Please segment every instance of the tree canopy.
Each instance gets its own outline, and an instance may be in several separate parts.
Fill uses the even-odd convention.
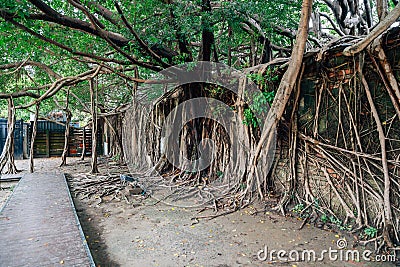
[[[98,74],[106,74],[109,78],[102,80],[100,98],[106,110],[112,110],[128,101],[135,83],[143,81],[151,77],[152,72],[161,70],[169,66],[186,62],[203,60],[221,62],[240,69],[268,62],[274,58],[289,56],[293,45],[300,14],[301,1],[212,1],[208,0],[186,1],[154,1],[150,0],[138,1],[81,1],[77,0],[61,1],[24,0],[18,1],[5,0],[0,10],[0,38],[1,72],[0,98],[6,98],[12,95],[18,103],[29,103],[43,95],[53,85],[53,92],[42,99],[50,98],[55,94],[57,99],[65,99],[65,88],[72,88],[75,96],[70,99],[84,110],[88,109],[82,105],[89,100],[85,82],[93,73],[85,73],[101,65],[102,69]],[[397,1],[342,1],[322,0],[314,2],[307,50],[318,48],[339,37],[348,35],[361,36],[369,33],[382,18],[393,8]],[[47,100],[43,113],[59,107],[53,100]],[[66,81],[59,81],[67,77],[71,77]]]
[[[343,209],[347,220],[356,218],[359,225],[369,225],[370,215],[362,210],[357,186],[366,186],[357,176],[368,177],[374,182],[368,189],[380,205],[376,216],[384,227],[383,237],[391,244],[390,238],[398,213],[392,214],[393,195],[399,193],[390,187],[398,184],[394,174],[398,167],[398,157],[394,167],[390,165],[394,162],[393,153],[385,148],[396,139],[387,137],[397,127],[390,127],[385,134],[386,121],[382,122],[375,101],[363,72],[363,65],[366,59],[382,81],[384,91],[393,112],[390,124],[400,115],[400,90],[393,70],[382,46],[381,38],[388,28],[398,26],[400,6],[397,0],[282,0],[270,1],[248,0],[196,0],[192,1],[172,0],[119,1],[113,0],[92,1],[87,0],[3,0],[0,9],[0,116],[9,115],[9,122],[14,121],[14,105],[18,111],[18,117],[26,118],[40,108],[40,114],[45,115],[54,110],[63,110],[76,120],[87,121],[91,116],[93,128],[98,115],[104,117],[124,112],[127,106],[142,88],[141,84],[154,81],[156,73],[178,64],[206,61],[222,63],[250,75],[263,89],[259,103],[272,102],[269,123],[274,130],[284,113],[290,98],[296,92],[293,110],[298,107],[299,90],[294,90],[302,69],[303,52],[311,52],[318,62],[322,56],[336,56],[322,53],[331,47],[342,56],[353,56],[354,65],[347,64],[343,76],[349,73],[354,75],[347,80],[355,83],[348,91],[338,90],[339,100],[332,100],[339,108],[335,147],[328,141],[325,146],[347,154],[342,158],[324,157],[329,164],[321,168]],[[270,142],[273,130],[258,132],[252,129],[260,122],[252,119],[252,114],[238,104],[236,112],[240,112],[246,127],[241,127],[243,141],[250,143],[250,148],[239,155],[235,169],[244,170],[242,176],[238,176],[235,191],[241,191],[242,201],[255,190],[261,197],[269,186],[266,172],[260,179],[256,164],[262,147]],[[291,134],[289,145],[290,177],[295,181],[297,163],[296,150],[301,141],[304,146],[304,162],[308,159],[308,144],[313,144],[318,154],[323,155],[318,134],[320,118],[318,104],[313,124],[313,136],[303,136],[297,132],[297,118],[288,127]],[[157,166],[164,166],[160,156],[161,144],[154,125],[153,131],[140,135],[150,143],[152,157],[158,160]],[[342,197],[331,178],[337,178],[340,172],[354,177],[348,183],[347,202],[354,202],[353,211]],[[380,141],[373,153],[364,149],[370,147],[361,141],[370,134]],[[368,113],[372,119],[365,136],[360,134],[361,117]],[[293,182],[280,202],[282,208],[290,201],[296,186]],[[218,126],[203,120],[202,138],[213,128],[218,138]],[[342,110],[349,113],[349,134],[345,133],[342,121]],[[304,199],[311,208],[317,205],[306,185]],[[276,62],[284,65],[275,76],[263,77],[267,69],[271,73]],[[366,94],[362,108],[367,113],[361,113],[354,97],[359,94]],[[168,110],[178,103],[172,97],[159,105]],[[180,138],[182,143],[197,135],[186,129]],[[183,147],[192,156],[198,152],[184,143]],[[317,103],[324,103],[333,93],[322,100],[323,83]],[[146,91],[141,96],[156,98],[156,92]],[[127,116],[140,121],[140,111]],[[347,161],[336,168],[337,172],[331,171],[344,157]],[[155,120],[165,118],[164,114],[155,114]],[[364,208],[370,198],[362,196]],[[214,176],[221,171],[215,163]],[[220,141],[221,154],[227,152]],[[222,156],[219,165],[227,167]],[[343,136],[343,147],[337,142]],[[349,135],[353,144],[350,148],[348,144]],[[268,86],[277,83],[280,78],[280,86]],[[293,119],[296,112],[289,110]],[[367,161],[379,159],[379,163]],[[348,107],[341,107],[345,101]],[[184,97],[194,96],[187,93]],[[366,124],[370,121],[363,117]],[[359,53],[367,49],[367,53]]]

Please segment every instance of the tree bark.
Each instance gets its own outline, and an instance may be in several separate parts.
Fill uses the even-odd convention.
[[[66,165],[66,161],[68,154],[69,139],[70,131],[70,125],[72,114],[70,110],[69,109],[69,90],[67,90],[66,102],[65,107],[66,116],[65,133],[64,145],[63,152],[61,158],[61,162],[60,167]]]
[[[351,46],[344,49],[343,54],[343,55],[348,56],[352,56],[360,52],[364,49],[372,42],[381,34],[385,31],[399,18],[400,14],[400,4],[399,4],[382,20],[381,20],[379,24],[364,38],[359,42]]]
[[[92,78],[89,82],[90,95],[91,103],[92,126],[92,148],[91,167],[91,171],[89,171],[93,174],[99,173],[97,163],[97,113],[96,106],[95,91],[95,87],[93,79]]]
[[[67,107],[65,111],[66,113],[66,121],[65,128],[66,126],[65,132],[65,136],[63,152],[61,158],[61,162],[60,167],[66,165],[66,161],[68,154],[69,139],[70,131],[70,124],[72,115],[71,111]]]
[[[80,159],[80,160],[84,160],[86,152],[86,127],[83,127],[82,130],[82,153]]]
[[[249,179],[253,179],[257,167],[256,167],[258,158],[265,141],[269,139],[273,135],[276,130],[277,124],[284,112],[287,104],[299,75],[308,36],[309,22],[312,9],[312,0],[303,0],[300,21],[297,33],[296,40],[287,70],[283,76],[277,91],[275,98],[266,118],[260,139],[255,150],[252,154],[250,161],[251,167],[248,179],[248,185],[247,189],[249,189]]]
[[[2,172],[5,166],[7,166],[7,170],[6,173],[16,173],[17,171],[14,160],[14,141],[15,119],[15,108],[14,103],[12,98],[8,98],[8,127],[7,125],[8,131],[7,138],[1,155],[0,158],[0,173]]]
[[[211,13],[211,5],[210,0],[202,0],[202,10],[203,14],[202,21],[202,41],[201,54],[201,58],[200,56],[201,61],[210,61],[211,59],[212,51],[212,47],[214,43],[214,35],[212,30],[212,26],[210,24],[208,20],[208,16],[211,15],[206,13]]]
[[[364,4],[366,18],[367,26],[370,28],[371,27],[373,22],[372,13],[370,5],[370,1],[368,0],[363,0]]]
[[[381,44],[382,40],[380,37],[379,39],[375,40],[371,46],[371,50],[374,50],[370,54],[372,61],[377,69],[379,73],[387,91],[398,116],[399,121],[400,119],[400,91],[398,83],[396,78],[393,72],[393,70],[387,59],[385,52]],[[376,62],[375,57],[377,57],[379,61],[380,67]]]
[[[37,125],[39,114],[40,106],[40,102],[36,104],[35,115],[34,122],[33,122],[31,138],[30,151],[30,164],[29,169],[30,173],[33,173],[34,171],[34,143],[36,138],[37,130]]]
[[[384,206],[384,217],[385,221],[384,230],[384,238],[387,243],[388,247],[393,247],[393,243],[389,234],[393,228],[392,220],[393,220],[391,208],[390,189],[391,184],[387,158],[386,142],[386,138],[382,124],[377,110],[373,101],[372,95],[369,89],[368,83],[363,75],[362,77],[362,81],[371,110],[374,119],[377,127],[381,149],[381,156],[382,166],[384,177],[384,190],[383,194]],[[363,74],[360,72],[361,76]]]
[[[387,0],[377,0],[377,11],[378,17],[380,21],[384,20],[388,13],[388,4]]]

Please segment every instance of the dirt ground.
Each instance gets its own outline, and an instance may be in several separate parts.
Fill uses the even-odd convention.
[[[250,206],[242,210],[210,220],[206,219],[192,220],[196,216],[212,215],[215,211],[205,211],[199,214],[199,207],[189,208],[184,206],[196,206],[196,200],[188,199],[186,203],[170,203],[158,202],[156,198],[161,199],[166,192],[158,191],[153,193],[155,198],[136,197],[128,200],[118,199],[100,201],[98,197],[83,198],[73,195],[76,209],[94,259],[97,266],[216,266],[220,267],[237,266],[395,266],[395,263],[366,262],[362,258],[358,261],[348,260],[340,250],[336,252],[338,238],[347,240],[347,250],[357,250],[361,256],[366,247],[356,246],[355,238],[347,233],[338,233],[328,229],[320,229],[308,224],[300,230],[303,221],[294,217],[284,217],[271,211],[257,212],[263,210],[263,206],[259,204]],[[36,171],[50,171],[66,173],[70,184],[89,171],[90,163],[86,160],[82,162],[75,158],[68,158],[68,165],[60,168],[58,158],[40,159],[35,161]],[[332,250],[332,258],[325,252],[323,261],[289,261],[287,253],[282,260],[278,258],[278,251],[283,250],[294,257],[305,252],[306,259],[309,251],[315,251],[317,259],[321,256],[322,250]],[[17,167],[26,173],[28,164],[27,160],[17,161]],[[110,167],[107,162],[99,165],[101,173],[107,173]]]

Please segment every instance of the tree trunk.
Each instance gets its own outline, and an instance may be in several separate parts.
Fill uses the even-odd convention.
[[[33,122],[31,138],[30,151],[30,164],[29,169],[30,173],[33,173],[34,171],[34,144],[37,132],[37,124],[39,115],[40,103],[39,101],[36,105],[34,122]]]
[[[91,101],[91,105],[92,125],[92,150],[91,167],[91,171],[89,171],[93,174],[99,173],[97,163],[97,113],[96,106],[95,91],[94,82],[92,78],[89,83],[90,95]]]
[[[69,89],[67,92],[65,107],[66,116],[65,135],[63,152],[61,158],[61,162],[60,167],[66,165],[66,161],[68,154],[69,139],[70,131],[70,125],[72,114],[70,110],[69,109]]]
[[[260,139],[255,150],[252,154],[250,161],[250,171],[248,177],[246,193],[252,186],[257,169],[257,161],[260,153],[265,141],[269,140],[276,130],[277,125],[283,114],[299,75],[301,67],[306,44],[308,36],[309,22],[312,9],[312,0],[303,0],[300,21],[297,33],[296,40],[292,53],[291,59],[287,70],[283,76],[277,91],[275,98],[266,118]]]
[[[113,115],[115,116],[104,117],[104,126],[108,129],[104,131],[107,135],[106,139],[109,147],[108,154],[109,157],[114,157],[118,160],[117,161],[121,163],[124,162],[124,157],[122,141],[122,119],[121,115]]]
[[[70,131],[70,124],[72,115],[71,111],[70,111],[67,106],[66,113],[66,123],[65,128],[66,126],[65,132],[65,136],[63,152],[61,158],[61,162],[60,167],[66,165],[66,161],[68,154],[69,139]]]
[[[82,130],[83,131],[82,134],[82,153],[80,159],[80,160],[84,160],[86,152],[86,127],[83,127]]]
[[[270,62],[272,59],[272,52],[270,40],[268,38],[264,38],[263,41],[263,50],[260,62],[260,64],[264,64]]]
[[[377,70],[388,93],[392,102],[394,108],[395,108],[399,121],[400,119],[400,90],[395,75],[393,74],[393,70],[386,57],[386,55],[381,44],[382,38],[378,38],[380,39],[375,40],[371,46],[372,53],[370,50],[369,53],[370,57]],[[379,66],[377,62],[376,63],[375,57],[379,58]]]
[[[348,56],[352,56],[360,52],[365,48],[372,42],[381,34],[385,31],[399,18],[400,14],[400,4],[398,4],[385,18],[381,20],[379,24],[364,38],[359,42],[353,45],[348,47],[343,50],[343,55]]]
[[[368,28],[370,28],[372,26],[373,22],[372,13],[370,5],[370,1],[368,0],[363,0],[364,5],[365,9],[366,20]]]
[[[210,0],[202,0],[202,12],[204,13],[202,19],[202,44],[200,56],[200,60],[203,61],[210,61],[211,59],[212,51],[212,47],[214,43],[214,35],[212,30],[212,26],[208,20],[208,18],[210,14],[205,14],[207,13],[211,13],[211,5]]]
[[[369,89],[368,83],[363,75],[362,77],[362,81],[369,104],[371,108],[371,112],[376,123],[378,132],[381,149],[381,156],[382,166],[384,177],[384,190],[383,194],[384,204],[384,231],[383,236],[386,242],[389,247],[393,247],[393,243],[389,234],[393,229],[393,223],[392,225],[393,218],[391,208],[392,208],[390,196],[390,185],[391,187],[390,177],[387,159],[386,141],[386,137],[384,131],[378,112],[373,101],[372,95]],[[360,72],[361,76],[363,74]]]
[[[3,151],[0,157],[0,173],[1,173],[6,165],[7,165],[7,172],[5,173],[16,173],[17,171],[14,160],[14,141],[15,119],[15,110],[14,103],[12,98],[8,98],[8,132],[6,141],[4,146]]]
[[[387,16],[388,12],[388,1],[386,0],[377,0],[377,12],[379,20],[380,21],[381,21]]]

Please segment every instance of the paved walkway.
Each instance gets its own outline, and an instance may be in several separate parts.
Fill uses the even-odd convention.
[[[74,209],[64,175],[52,173],[42,173],[38,174],[25,174],[14,191],[4,208],[0,213],[0,266],[82,266],[94,266],[92,258],[84,240],[84,236]]]

